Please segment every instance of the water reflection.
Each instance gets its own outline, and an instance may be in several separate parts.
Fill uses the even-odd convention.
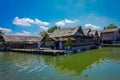
[[[84,54],[79,55],[81,54],[73,55],[69,55],[62,57],[64,56],[56,57],[52,58],[54,59],[48,58],[45,59],[45,60],[48,64],[52,66],[56,69],[57,69],[57,71],[65,73],[65,72],[70,73],[71,76],[77,75],[81,75],[81,74],[83,70],[91,68],[91,64],[95,64],[94,63],[98,65],[98,67],[101,62],[101,60],[100,56],[101,58],[100,54],[95,54],[97,53],[91,54],[85,53],[87,54],[82,55]]]
[[[6,53],[0,52],[0,80],[105,80],[111,80],[114,78],[116,79],[114,80],[119,80],[120,70],[119,71],[120,63],[120,53],[119,48],[101,48],[103,49],[87,51],[82,53],[69,55],[63,56],[65,55],[59,56],[50,56],[31,54],[16,53],[8,52]],[[108,77],[109,75],[109,79]],[[107,72],[104,72],[105,71]]]

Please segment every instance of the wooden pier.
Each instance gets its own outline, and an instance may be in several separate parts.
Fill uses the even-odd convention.
[[[36,49],[38,48],[34,49],[16,49],[2,50],[5,51],[10,51],[15,52],[28,53],[38,54],[49,55],[60,55],[72,53],[77,53],[87,50],[97,48],[99,48],[94,46],[90,45],[92,46],[85,46],[79,47],[75,47],[69,50],[54,50],[50,48],[44,48]]]
[[[120,47],[120,44],[102,44],[103,47]]]
[[[65,54],[66,51],[64,50],[59,50],[45,49],[11,49],[8,51],[16,52],[29,53],[37,54],[50,55],[60,55]]]

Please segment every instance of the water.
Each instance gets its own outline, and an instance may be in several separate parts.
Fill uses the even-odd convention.
[[[101,49],[93,50],[82,52],[83,53],[65,55],[57,56],[50,56],[35,54],[16,53],[12,52],[0,52],[0,80],[120,80],[120,48],[103,48]]]

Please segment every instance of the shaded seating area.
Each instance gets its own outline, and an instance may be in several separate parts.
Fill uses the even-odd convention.
[[[120,28],[115,28],[111,29],[107,29],[102,31],[101,32],[102,39],[101,37],[102,43],[107,44],[112,44],[113,42],[111,41],[120,41]]]
[[[94,45],[99,45],[100,41],[100,37],[99,36],[98,31],[95,30],[93,31],[89,29],[84,30],[80,27],[82,26],[74,26],[76,27],[72,27],[57,29],[53,31],[55,32],[51,33],[47,33],[44,37],[34,36],[27,36],[11,35],[1,35],[0,38],[0,49],[4,48],[5,49],[15,49],[13,48],[22,49],[50,49],[57,50],[72,49],[76,47],[82,47]]]
[[[41,42],[43,38],[44,37],[34,36],[25,36],[11,35],[1,35],[0,38],[0,45],[4,48],[37,48],[38,46],[38,42]]]
[[[65,43],[66,44],[66,42],[70,41],[70,43],[71,44],[67,45],[68,46],[72,47],[70,48],[79,47],[93,45],[95,45],[100,43],[100,38],[97,31],[96,30],[92,31],[91,29],[82,30],[81,26],[74,26],[76,27],[72,27],[57,29],[52,33],[47,33],[47,34],[44,39],[45,43],[46,48],[47,47],[51,47],[53,49],[65,49],[66,47]]]

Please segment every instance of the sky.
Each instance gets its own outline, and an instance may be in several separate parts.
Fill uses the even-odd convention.
[[[114,24],[118,26],[120,26],[120,8],[119,6],[120,0],[0,0],[0,30],[6,34],[19,35],[34,35],[38,36],[41,31],[45,31],[49,28],[55,25],[59,26],[62,28],[78,26],[80,26],[84,29],[86,28],[90,28],[94,30],[101,30],[106,26],[110,24]]]

